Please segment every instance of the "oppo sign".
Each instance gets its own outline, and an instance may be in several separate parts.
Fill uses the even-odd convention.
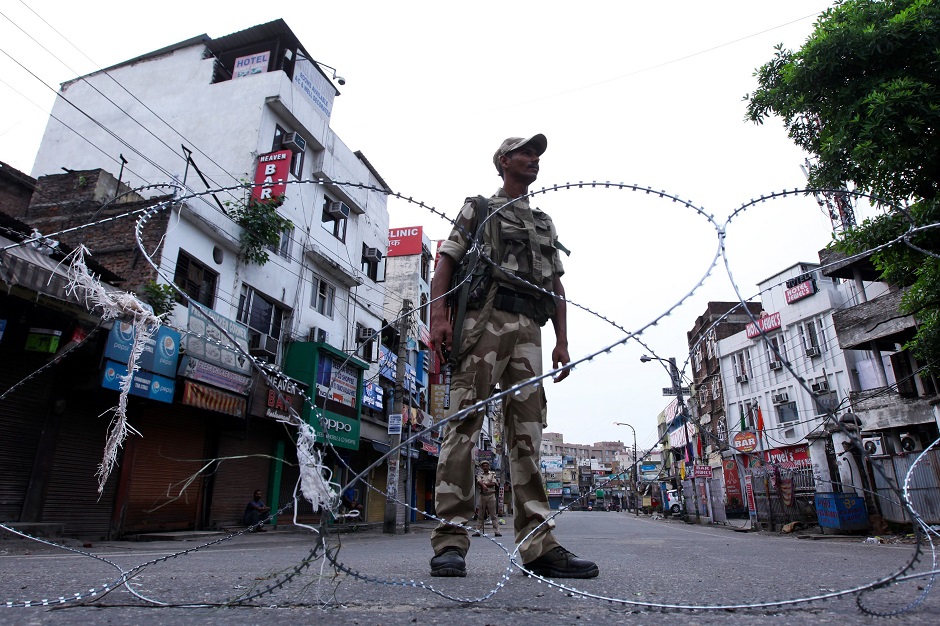
[[[342,422],[332,418],[325,419],[326,427],[329,430],[333,430],[339,432],[343,432],[352,433],[352,425],[348,423]]]

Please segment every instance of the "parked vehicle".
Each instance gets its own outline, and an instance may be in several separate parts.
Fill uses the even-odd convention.
[[[681,501],[677,489],[667,490],[664,499],[664,512],[667,511],[674,515],[681,513]]]

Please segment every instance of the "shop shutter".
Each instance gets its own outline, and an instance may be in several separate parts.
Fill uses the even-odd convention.
[[[210,528],[236,529],[242,525],[242,518],[246,505],[256,489],[261,489],[265,503],[271,502],[267,492],[270,480],[271,458],[276,433],[284,429],[273,421],[254,418],[249,418],[248,430],[222,432],[219,436],[218,452],[217,457],[221,459],[228,457],[247,457],[222,460],[217,467],[214,478],[209,524]]]
[[[113,471],[99,499],[97,470],[101,462],[110,420],[110,413],[102,416],[67,413],[63,416],[56,441],[55,458],[48,484],[43,511],[43,522],[62,522],[64,535],[97,540],[109,538],[115,490],[118,473]]]
[[[49,389],[51,377],[48,370],[29,380],[7,395],[0,404],[0,440],[3,452],[0,468],[0,521],[19,521],[48,408]],[[24,352],[19,342],[13,341],[8,327],[6,340],[0,345],[0,394],[4,393],[43,365],[48,358],[48,354]]]
[[[132,420],[132,424],[142,435],[129,435],[135,438],[130,480],[127,495],[123,533],[153,532],[198,529],[199,525],[204,476],[195,476],[204,464],[206,445],[206,412],[179,404],[165,405],[156,402],[138,403],[132,413],[141,414],[141,419]]]

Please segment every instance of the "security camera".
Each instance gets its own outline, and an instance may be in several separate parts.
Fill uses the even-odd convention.
[[[341,86],[345,85],[346,81],[344,77],[341,76],[337,76],[336,79],[338,84]]]

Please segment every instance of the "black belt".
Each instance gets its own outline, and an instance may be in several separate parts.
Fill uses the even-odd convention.
[[[535,320],[537,320],[544,315],[539,312],[538,300],[533,296],[516,292],[502,287],[498,287],[494,299],[494,308],[503,311],[525,315]]]

